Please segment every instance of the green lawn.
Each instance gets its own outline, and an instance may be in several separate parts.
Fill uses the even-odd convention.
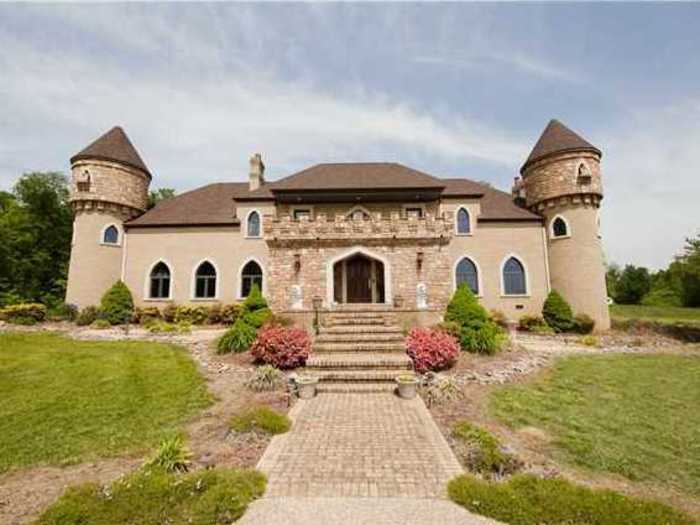
[[[611,305],[610,312],[613,319],[622,321],[627,320],[638,320],[653,321],[667,323],[677,323],[696,324],[700,325],[700,308],[692,308],[661,306],[625,305]]]
[[[211,403],[204,381],[184,349],[171,345],[142,342],[99,342],[75,341],[52,333],[0,333],[0,473],[11,468],[43,463],[66,464],[101,456],[141,452],[158,444],[161,439],[178,431],[186,420]]]
[[[551,371],[529,383],[506,387],[495,391],[491,399],[491,410],[513,427],[532,426],[544,429],[552,436],[555,457],[578,466],[597,471],[620,474],[632,480],[648,481],[679,489],[694,496],[700,495],[700,357],[656,354],[652,355],[577,356],[559,360]]]

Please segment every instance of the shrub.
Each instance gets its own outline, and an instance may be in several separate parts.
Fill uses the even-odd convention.
[[[557,332],[563,332],[570,331],[574,326],[573,314],[569,305],[561,295],[557,291],[552,290],[545,301],[542,310],[543,317],[548,325]]]
[[[595,325],[595,321],[591,317],[586,314],[581,313],[574,316],[574,331],[580,334],[588,334],[592,332]]]
[[[251,312],[262,309],[267,309],[268,305],[259,288],[257,284],[254,283],[248,296],[244,301],[242,307],[246,312]]]
[[[48,316],[50,318],[53,320],[61,320],[74,321],[77,317],[78,313],[78,309],[76,305],[67,303],[60,303],[49,309]]]
[[[583,345],[583,346],[596,347],[600,346],[599,340],[594,336],[590,335],[585,335],[577,339],[577,343]]]
[[[0,319],[3,319],[10,323],[17,324],[36,324],[37,322],[41,322],[46,318],[47,310],[44,305],[37,303],[22,303],[8,306],[0,310]]]
[[[100,313],[99,309],[95,306],[87,306],[81,310],[76,320],[76,324],[79,326],[87,326],[92,324],[98,317]]]
[[[94,329],[106,329],[111,327],[112,325],[108,320],[99,318],[92,322],[90,326],[90,327]]]
[[[205,306],[192,306],[182,305],[176,307],[174,315],[173,321],[177,323],[181,322],[185,322],[198,325],[203,324],[208,320],[209,314],[209,309]]]
[[[434,329],[442,331],[454,337],[459,341],[460,333],[460,326],[458,323],[451,321],[443,321],[433,326]]]
[[[665,287],[663,288],[659,288],[653,289],[643,297],[640,304],[647,306],[673,306],[677,307],[682,306],[681,293],[671,288]]]
[[[245,311],[240,318],[246,323],[256,329],[260,328],[265,324],[269,322],[273,317],[272,311],[267,308],[263,308],[251,312]]]
[[[222,322],[222,306],[219,304],[214,304],[209,307],[208,311],[208,315],[207,322],[210,324],[218,324]]]
[[[134,309],[134,313],[132,318],[132,322],[139,324],[146,325],[153,321],[161,318],[161,314],[158,308],[154,306],[149,307],[145,307],[141,308],[137,307]]]
[[[506,338],[502,329],[490,319],[489,314],[478,302],[471,290],[465,285],[460,285],[448,305],[444,320],[459,325],[459,340],[462,350],[479,353],[494,354],[500,349]]]
[[[507,319],[505,315],[502,311],[498,310],[491,310],[490,315],[491,320],[498,325],[503,328],[507,328]]]
[[[252,376],[245,381],[245,386],[249,389],[256,392],[276,390],[282,388],[285,384],[285,375],[278,369],[271,365],[263,365],[256,368]]]
[[[270,325],[285,327],[290,327],[294,325],[293,319],[289,317],[272,313],[265,322],[265,324]]]
[[[512,477],[505,483],[482,481],[470,475],[459,476],[448,483],[448,493],[451,500],[473,512],[490,517],[500,522],[521,525],[537,525],[541,524],[556,525],[583,524],[610,525],[626,524],[645,525],[692,525],[693,519],[662,503],[629,497],[610,490],[596,490],[574,484],[561,478],[542,479],[531,475],[520,474]]]
[[[434,376],[426,379],[420,387],[420,392],[426,403],[429,407],[434,405],[445,404],[463,397],[463,393],[455,381],[452,377],[442,377],[438,375],[432,375]]]
[[[231,352],[238,353],[246,351],[255,340],[256,336],[256,332],[255,328],[246,322],[243,318],[239,317],[230,329],[226,331],[217,342],[217,353],[222,354]]]
[[[132,317],[134,309],[133,299],[131,293],[125,283],[119,280],[103,295],[101,302],[101,310],[104,314],[105,318],[113,325],[124,324],[129,322]]]
[[[269,364],[281,369],[293,368],[304,365],[310,353],[311,344],[309,336],[305,330],[294,328],[285,328],[277,326],[265,326],[259,332],[257,338],[251,347],[251,352],[255,359],[264,363]]]
[[[503,476],[517,471],[523,465],[511,454],[505,452],[497,439],[489,432],[464,420],[457,422],[451,435],[462,442],[466,447],[465,453],[461,454],[463,463],[472,471],[487,475],[494,475]]]
[[[191,324],[187,322],[182,321],[178,323],[171,323],[161,320],[152,320],[145,326],[150,333],[191,333]]]
[[[287,432],[291,427],[291,422],[287,416],[267,407],[256,407],[245,412],[239,415],[233,416],[230,421],[230,425],[231,429],[237,432],[248,432],[256,430],[275,435]]]
[[[175,322],[175,317],[178,309],[177,305],[170,303],[163,308],[162,313],[162,317],[165,321],[170,323]]]
[[[233,324],[237,319],[239,315],[241,308],[238,304],[233,303],[223,306],[221,310],[221,321],[225,324]]]
[[[459,344],[455,338],[444,331],[425,328],[415,328],[410,331],[405,343],[408,355],[413,361],[415,370],[420,373],[428,371],[436,371],[450,367],[455,361],[459,354]]]
[[[536,328],[548,327],[547,323],[545,322],[544,318],[538,316],[524,315],[519,320],[519,329],[525,331],[535,331]]]
[[[192,455],[189,450],[185,447],[180,436],[175,436],[170,438],[165,439],[161,442],[155,455],[145,466],[149,467],[157,466],[168,472],[188,472],[190,461]]]

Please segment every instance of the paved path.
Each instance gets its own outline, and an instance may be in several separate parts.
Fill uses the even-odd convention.
[[[389,394],[322,394],[309,401],[298,401],[289,414],[294,424],[291,432],[274,438],[257,466],[268,476],[268,487],[264,498],[254,503],[239,523],[247,525],[274,523],[279,525],[344,523],[393,524],[430,523],[479,524],[492,522],[476,517],[445,499],[447,482],[463,470],[420,398],[408,401]]]

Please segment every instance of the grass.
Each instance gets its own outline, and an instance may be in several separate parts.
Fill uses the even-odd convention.
[[[609,490],[595,490],[573,484],[561,478],[543,479],[528,475],[516,475],[503,483],[483,481],[468,475],[464,475],[451,480],[448,486],[448,494],[453,501],[471,511],[513,525],[569,525],[573,524],[606,525],[632,524],[639,525],[691,525],[694,520],[661,503],[632,498]]]
[[[654,321],[664,323],[680,323],[696,325],[700,325],[700,308],[688,308],[682,307],[660,306],[626,305],[611,305],[610,308],[611,317],[615,320],[635,320]]]
[[[594,471],[619,474],[635,481],[647,481],[678,489],[695,496],[700,495],[700,389],[697,384],[700,373],[700,357],[656,354],[652,355],[577,356],[558,360],[552,371],[529,383],[511,386],[495,391],[491,399],[491,410],[513,427],[532,426],[544,429],[552,437],[555,457],[575,465]]]
[[[255,407],[241,414],[231,417],[230,424],[231,429],[240,432],[249,432],[255,430],[261,431],[272,435],[286,433],[291,427],[291,422],[287,416],[267,407]]]
[[[251,501],[262,496],[266,484],[265,477],[259,472],[247,470],[214,469],[186,475],[170,474],[160,468],[143,469],[126,478],[115,482],[106,490],[95,484],[86,484],[71,488],[38,519],[37,525],[102,525],[125,524],[154,525],[208,525],[229,524],[241,517]]]
[[[184,348],[169,345],[141,342],[102,342],[76,341],[59,335],[45,333],[0,333],[0,473],[12,468],[41,464],[69,464],[97,457],[140,452],[155,446],[164,438],[175,434],[185,421],[212,402],[203,380]]]

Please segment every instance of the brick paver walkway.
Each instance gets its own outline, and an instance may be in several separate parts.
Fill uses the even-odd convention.
[[[387,497],[444,498],[447,481],[461,473],[462,469],[420,398],[405,401],[391,394],[324,394],[308,401],[299,401],[290,413],[294,423],[292,432],[274,438],[257,467],[268,475],[268,487],[266,497]]]

